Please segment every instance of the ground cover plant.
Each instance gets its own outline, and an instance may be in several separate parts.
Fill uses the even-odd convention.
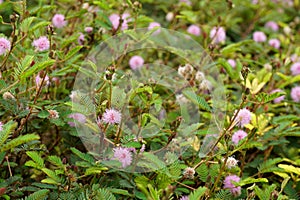
[[[143,0],[139,1],[127,0],[29,0],[0,0],[0,199],[136,199],[155,200],[178,199],[183,200],[216,199],[300,199],[300,126],[300,18],[299,14],[300,4],[299,0],[215,0]]]

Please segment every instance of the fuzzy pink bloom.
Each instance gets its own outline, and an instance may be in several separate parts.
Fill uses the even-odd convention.
[[[274,99],[273,102],[275,103],[279,103],[285,99],[285,95],[283,95],[279,97]],[[284,92],[280,89],[276,89],[274,90],[273,90],[269,93],[272,94],[278,92]]]
[[[252,4],[258,4],[259,0],[252,0]]]
[[[236,186],[232,183],[237,182],[241,181],[240,180],[240,177],[239,177],[235,175],[228,175],[224,180],[223,185],[224,183],[224,189],[229,189],[231,193],[235,196],[239,196],[241,193],[241,188],[240,186]]]
[[[92,33],[93,31],[93,27],[85,27],[84,31],[87,33]]]
[[[277,23],[273,21],[268,21],[265,25],[265,27],[270,29],[276,32],[277,31],[279,30],[279,27]]]
[[[292,65],[290,69],[292,73],[292,75],[294,75],[295,76],[300,74],[300,62],[297,62],[293,64]]]
[[[6,52],[10,50],[11,46],[11,45],[10,41],[3,37],[1,37],[0,40],[0,55],[4,55]]]
[[[129,64],[132,70],[136,70],[141,68],[142,67],[144,63],[144,59],[142,57],[138,56],[134,56],[129,60]]]
[[[300,62],[300,56],[299,58],[297,54],[292,54],[290,58],[292,62]]]
[[[148,30],[151,30],[156,27],[161,27],[160,23],[156,22],[151,22],[148,27]],[[153,34],[155,34],[155,35],[160,33],[160,29],[156,30]]]
[[[235,132],[232,136],[232,142],[236,145],[238,144],[240,140],[245,139],[243,138],[247,137],[247,133],[242,130],[239,130]]]
[[[236,61],[232,59],[228,59],[227,61],[232,67],[233,68],[237,67],[236,66]]]
[[[75,120],[82,124],[86,122],[86,116],[80,113],[73,113],[69,115],[68,114],[68,118],[74,119]],[[68,122],[68,123],[71,127],[75,127],[75,122]]]
[[[0,4],[4,3],[3,2],[3,0],[0,0]]]
[[[277,49],[281,48],[280,47],[280,41],[277,39],[270,39],[268,43],[269,43],[269,45]]]
[[[200,27],[199,27],[196,25],[190,25],[187,30],[187,32],[193,35],[198,36],[201,34],[201,30]]]
[[[245,109],[242,109],[239,111],[237,116],[235,120],[236,120],[238,126],[243,127],[245,126],[243,125],[246,125],[250,123],[251,119],[251,113],[248,109],[244,108]]]
[[[40,77],[40,74],[38,74],[35,79],[36,85],[38,87],[40,87],[42,83],[43,77]],[[50,85],[50,83],[48,75],[46,75],[44,80],[43,84]]]
[[[132,163],[132,156],[131,152],[126,148],[118,147],[113,149],[114,154],[113,159],[116,159],[122,163],[122,167],[124,168],[128,166]]]
[[[183,196],[178,200],[189,200],[189,197],[187,196]]]
[[[32,46],[34,46],[35,47],[37,51],[44,51],[49,49],[50,47],[50,43],[49,39],[45,36],[41,36],[40,38],[33,41]]]
[[[291,96],[294,102],[300,102],[300,86],[297,86],[291,89]]]
[[[179,0],[180,3],[185,3],[187,5],[191,6],[191,1],[189,0]]]
[[[77,41],[79,45],[83,45],[85,40],[84,34],[82,33],[81,32],[77,40]]]
[[[53,26],[57,28],[61,28],[65,26],[66,26],[67,22],[65,19],[65,16],[61,14],[55,14],[53,18],[52,17],[52,22]]]
[[[253,40],[256,42],[264,42],[268,39],[267,38],[264,32],[258,31],[257,31],[253,33]]]
[[[4,130],[3,129],[3,124],[0,120],[0,131]]]
[[[111,124],[119,124],[121,121],[121,113],[118,111],[114,109],[106,109],[105,114],[104,112],[102,120],[106,123]]]
[[[109,19],[111,22],[113,26],[113,30],[114,28],[115,30],[119,27],[120,21],[120,16],[117,14],[111,14],[109,17]],[[123,21],[120,28],[122,29],[120,30],[124,30],[128,29],[128,22],[130,21],[129,17],[131,16],[127,13],[124,13],[121,17],[121,18]]]
[[[210,32],[210,37],[212,40],[212,42],[218,44],[216,43],[220,43],[225,42],[226,38],[226,33],[223,27],[213,27],[213,28]]]

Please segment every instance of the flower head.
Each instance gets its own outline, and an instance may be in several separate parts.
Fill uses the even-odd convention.
[[[93,27],[85,27],[84,31],[87,33],[92,33],[93,31]]]
[[[80,113],[73,113],[69,115],[68,114],[68,118],[74,119],[75,120],[82,124],[86,122],[86,116]],[[75,127],[75,122],[68,122],[68,123],[71,127]]]
[[[235,175],[228,175],[224,180],[223,185],[224,183],[224,189],[230,189],[230,192],[235,196],[239,196],[241,193],[241,188],[240,186],[236,186],[232,183],[237,182],[241,181],[240,180],[240,177],[239,177]]]
[[[291,96],[294,102],[300,102],[300,86],[297,86],[291,89]]]
[[[300,62],[297,62],[293,64],[292,65],[290,69],[292,73],[292,75],[294,75],[295,76],[300,74]]]
[[[55,14],[52,19],[52,23],[54,27],[58,28],[62,28],[62,27],[66,26],[67,22],[65,19],[65,16],[61,14]]]
[[[269,45],[277,49],[281,48],[280,47],[280,41],[277,39],[270,39],[268,43],[269,43]]]
[[[285,95],[281,95],[283,96],[278,97],[273,100],[274,103],[279,103],[285,99]],[[276,89],[274,90],[273,90],[269,93],[272,94],[278,92],[284,92],[280,89]]]
[[[113,149],[114,155],[113,154],[113,159],[115,159],[121,162],[122,163],[122,167],[124,168],[128,166],[132,163],[132,155],[130,151],[126,148],[121,147],[117,147]]]
[[[258,31],[257,31],[253,33],[253,40],[256,42],[264,42],[268,39],[267,38],[264,32]]]
[[[226,38],[226,33],[223,27],[213,27],[213,28],[210,32],[210,37],[212,40],[212,42],[218,44],[216,43],[220,43],[225,42]]]
[[[0,131],[4,130],[3,129],[3,124],[0,120]]]
[[[185,177],[189,179],[193,179],[194,177],[195,172],[194,168],[188,167],[184,170],[183,174],[184,176]]]
[[[36,86],[39,87],[42,85],[43,78],[39,76],[41,75],[39,74],[38,74],[35,79],[36,83]],[[50,85],[50,83],[48,75],[46,75],[44,80],[43,84]]]
[[[277,31],[279,30],[279,27],[277,23],[273,21],[268,21],[265,25],[265,27],[270,29],[276,32]]]
[[[245,138],[246,136],[247,138],[247,134],[246,132],[242,130],[239,130],[235,132],[232,136],[232,142],[236,145],[238,145],[239,141]]]
[[[40,38],[33,41],[32,46],[34,46],[35,47],[37,51],[44,51],[49,49],[50,47],[50,43],[49,39],[45,36],[41,36]]]
[[[189,197],[187,196],[183,196],[178,200],[189,200]]]
[[[232,67],[233,68],[237,67],[236,66],[236,61],[232,59],[228,59],[227,61]]]
[[[151,30],[155,28],[156,27],[161,27],[160,23],[156,22],[151,22],[148,27],[148,30]],[[156,30],[153,34],[159,34],[160,33],[160,29]]]
[[[0,40],[0,55],[4,55],[6,52],[10,50],[11,46],[11,45],[10,41],[3,37],[1,37]]]
[[[117,14],[111,14],[109,17],[109,19],[111,22],[113,26],[114,31],[115,30],[118,29],[120,22],[120,16]],[[124,30],[128,29],[128,22],[130,21],[129,17],[131,16],[127,13],[124,13],[121,17],[122,21],[123,21],[120,28],[122,29],[120,30]]]
[[[129,64],[132,70],[136,70],[141,68],[142,67],[144,63],[144,59],[140,56],[136,56],[138,55],[131,57],[130,61],[129,59]]]
[[[238,162],[238,160],[237,160],[233,157],[229,156],[231,157],[228,157],[226,163],[226,167],[230,169],[236,166],[237,166]],[[222,161],[223,163],[225,160],[225,158],[223,158]]]
[[[104,112],[102,120],[106,123],[111,124],[119,124],[121,121],[121,113],[118,111],[114,109],[106,109],[105,114]]]
[[[201,29],[196,25],[190,25],[187,30],[187,32],[193,35],[198,36],[201,34]]]
[[[170,13],[167,13],[166,17],[165,17],[168,22],[172,21],[174,18],[174,13],[172,12],[168,12]]]
[[[55,119],[59,118],[59,113],[55,110],[48,110],[49,114],[49,118],[51,119]]]
[[[82,33],[81,32],[77,40],[79,45],[83,45],[85,40],[84,34]]]
[[[235,120],[236,120],[238,126],[243,127],[248,124],[250,123],[251,119],[251,113],[248,109],[244,108],[239,111]]]

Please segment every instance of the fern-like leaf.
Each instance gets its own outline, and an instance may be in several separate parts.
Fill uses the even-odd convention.
[[[46,199],[47,196],[50,191],[47,189],[43,189],[38,191],[37,191],[25,198],[25,200],[42,200]]]

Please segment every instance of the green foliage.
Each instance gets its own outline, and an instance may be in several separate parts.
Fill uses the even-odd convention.
[[[273,184],[269,186],[265,186],[267,187],[263,190],[261,189],[257,186],[254,187],[255,193],[258,196],[260,200],[269,199],[270,199],[271,195],[271,193],[275,190],[276,186],[277,185]]]

